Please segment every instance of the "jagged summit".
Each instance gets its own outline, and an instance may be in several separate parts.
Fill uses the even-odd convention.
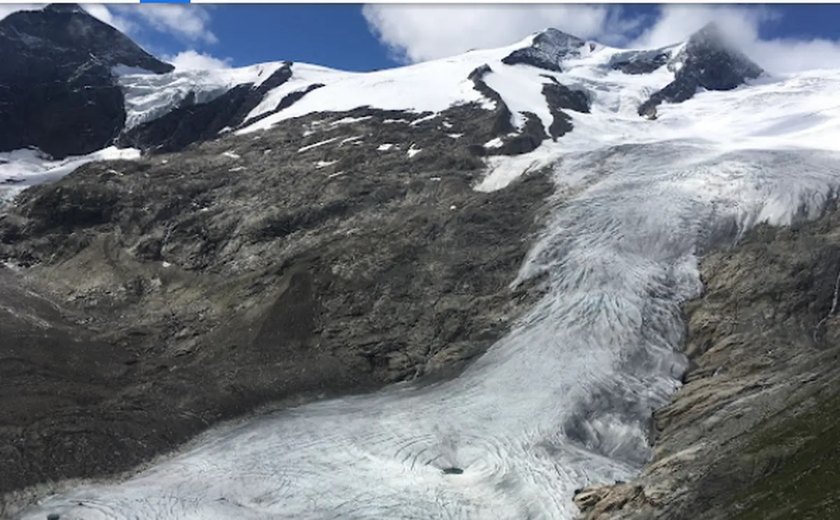
[[[705,71],[703,81],[712,85],[704,87],[716,90],[724,90],[734,88],[744,82],[737,78],[754,78],[763,73],[763,69],[752,61],[733,44],[728,39],[716,23],[711,22],[693,34],[689,38],[683,51],[676,59],[684,58],[691,61],[709,63],[713,62],[720,65],[712,70]],[[735,73],[738,77],[716,77],[714,73],[719,73],[729,71]]]
[[[585,43],[583,39],[555,28],[550,27],[536,34],[534,41],[534,46],[551,46],[557,48],[563,47],[572,48],[577,48],[581,46]]]
[[[119,134],[125,120],[124,99],[112,69],[119,65],[144,69],[152,73],[163,73],[173,70],[172,66],[161,61],[145,51],[118,30],[92,16],[76,4],[53,4],[39,10],[16,12],[0,21],[0,85],[0,108],[0,152],[34,146],[55,157],[88,153],[105,147]]]
[[[549,28],[534,35],[531,46],[515,50],[501,61],[507,65],[520,64],[525,64],[557,72],[562,71],[561,62],[568,56],[575,53],[586,44],[584,40],[554,28]]]
[[[88,61],[93,57],[110,66],[123,65],[140,68],[156,73],[164,73],[173,70],[173,66],[163,62],[147,52],[118,30],[92,16],[77,4],[50,4],[41,10],[16,12],[0,21],[0,37],[3,41],[3,51],[9,51],[12,47],[21,52],[30,52],[37,50],[42,52],[61,53],[63,59],[69,59],[73,63]],[[7,72],[14,65],[28,66],[29,62],[21,59],[8,61],[4,60],[3,73]],[[51,56],[42,56],[41,59],[49,59]]]
[[[716,24],[712,22],[703,27],[689,38],[683,48],[668,65],[675,73],[674,80],[652,96],[638,108],[641,115],[653,116],[658,105],[665,101],[676,103],[691,99],[699,88],[710,90],[730,90],[742,85],[749,79],[754,79],[761,75],[764,71],[731,43]]]

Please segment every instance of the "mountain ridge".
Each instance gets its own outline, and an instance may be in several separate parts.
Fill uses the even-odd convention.
[[[208,84],[199,74],[172,73],[172,67],[149,55],[116,30],[95,19],[78,6],[57,4],[43,10],[15,13],[1,23],[20,32],[36,34],[42,18],[52,38],[44,41],[58,53],[75,33],[92,35],[88,44],[77,45],[81,52],[93,55],[102,64],[83,74],[85,82],[102,85],[105,93],[98,99],[80,98],[79,104],[86,109],[78,115],[66,114],[61,118],[73,126],[86,125],[94,129],[80,132],[61,131],[61,135],[82,136],[61,144],[54,129],[26,137],[32,128],[48,128],[46,107],[31,108],[43,97],[17,93],[22,99],[8,99],[6,105],[28,107],[26,112],[38,114],[27,118],[7,113],[6,121],[27,120],[25,132],[12,125],[5,134],[0,134],[0,152],[32,145],[59,159],[68,155],[82,155],[113,144],[136,146],[142,150],[172,151],[202,140],[219,137],[221,130],[236,129],[247,123],[262,123],[263,129],[271,119],[285,118],[283,112],[305,115],[308,111],[292,109],[322,85],[329,88],[316,94],[324,98],[332,88],[330,79],[384,75],[399,83],[410,81],[411,71],[421,66],[433,74],[456,74],[455,81],[428,86],[449,94],[445,102],[418,106],[413,109],[439,111],[452,104],[475,101],[478,97],[458,95],[457,79],[466,80],[475,67],[486,65],[499,74],[508,66],[515,77],[517,67],[530,67],[542,71],[553,84],[559,79],[547,75],[563,72],[564,62],[606,52],[609,57],[594,66],[633,74],[649,74],[665,65],[676,70],[674,80],[639,103],[638,114],[649,116],[662,101],[677,103],[690,99],[698,89],[726,90],[742,84],[761,70],[735,51],[725,53],[717,43],[722,38],[716,28],[708,25],[690,37],[678,56],[671,56],[670,50],[616,51],[551,28],[534,34],[522,42],[496,51],[483,51],[376,73],[345,73],[334,70],[309,80],[296,78],[298,66],[290,65],[289,71],[280,72],[269,88],[254,76],[212,73]],[[150,77],[148,81],[157,86],[159,101],[154,101],[151,92],[135,102],[132,93],[146,80],[135,74],[118,78],[105,69],[119,63],[172,77],[170,82],[177,91],[170,91],[166,83]],[[553,114],[558,110],[545,98],[541,105],[510,112],[517,129],[525,121],[519,112],[529,112],[543,123],[545,136],[559,137]],[[369,94],[370,101],[360,98],[358,104],[321,102],[308,110],[348,111],[366,104],[381,109],[413,108],[398,100],[376,104],[383,96],[374,88]],[[143,116],[143,130],[126,126],[138,116],[122,114],[138,103],[152,117]],[[473,67],[448,72],[430,64],[454,61],[474,62]],[[298,86],[289,90],[272,106],[260,108],[286,83]],[[78,96],[82,92],[70,83],[66,93],[54,92],[50,96]],[[353,99],[353,92],[331,93],[329,97]],[[717,65],[713,63],[720,55],[733,57]],[[68,73],[77,70],[79,59],[75,59],[68,69]],[[475,55],[487,55],[490,60],[472,59]],[[564,125],[566,134],[574,125],[569,121]],[[71,108],[76,101],[64,101],[63,106]],[[673,67],[675,60],[688,67]],[[105,53],[100,42],[109,42]],[[62,31],[51,26],[64,24]],[[254,69],[258,65],[234,70]],[[184,90],[192,82],[192,90]],[[8,74],[17,74],[15,67]]]

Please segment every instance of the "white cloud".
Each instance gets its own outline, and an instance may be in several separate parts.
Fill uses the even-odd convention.
[[[473,48],[497,47],[514,43],[537,31],[551,27],[585,38],[616,46],[646,48],[664,46],[682,41],[707,23],[715,21],[735,45],[768,71],[782,73],[819,68],[837,67],[840,62],[840,41],[821,39],[761,39],[759,30],[779,21],[780,14],[771,7],[747,6],[663,5],[654,19],[628,18],[618,6],[554,5],[376,5],[365,5],[363,12],[372,30],[399,60],[409,62],[422,61],[461,53]],[[641,25],[648,26],[639,36],[631,39],[630,34],[637,33]]]
[[[146,4],[134,6],[112,6],[112,9],[121,14],[126,14],[160,32],[169,33],[187,41],[202,43],[217,43],[217,38],[209,28],[210,20],[210,15],[203,7],[189,4],[185,5],[165,4]]]
[[[612,32],[616,34],[624,31],[623,20],[611,14],[613,8],[601,6],[565,5],[414,5],[400,4],[390,5],[377,4],[364,6],[363,13],[371,28],[381,41],[389,47],[397,59],[413,62],[427,60],[461,53],[471,49],[503,46],[511,44],[534,32],[553,27],[584,38],[590,38],[603,34],[607,28],[617,25]]]
[[[102,4],[85,4],[81,6],[92,16],[107,24],[112,26],[124,33],[129,33],[137,30],[137,25],[125,17],[117,15],[111,12],[108,7]]]
[[[679,42],[707,23],[715,22],[730,41],[756,62],[770,72],[783,73],[822,68],[832,68],[840,64],[840,42],[821,39],[761,39],[760,29],[779,20],[779,13],[772,8],[754,6],[744,7],[689,5],[668,5],[660,7],[660,18],[632,44],[641,47],[654,47]]]
[[[223,68],[229,68],[231,59],[220,59],[207,54],[197,52],[193,50],[186,50],[174,56],[164,56],[164,60],[172,64],[178,70],[214,69]]]
[[[660,7],[660,15],[653,25],[644,31],[631,45],[642,47],[658,47],[680,42],[710,22],[715,22],[723,32],[727,34],[734,43],[739,45],[757,40],[759,24],[775,19],[775,12],[764,8],[694,5],[667,5]]]

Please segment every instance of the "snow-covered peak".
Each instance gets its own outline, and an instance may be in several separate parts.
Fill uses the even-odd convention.
[[[530,45],[515,50],[503,59],[503,63],[510,65],[517,64],[525,64],[552,71],[562,71],[562,63],[567,56],[579,54],[582,49],[587,49],[586,41],[556,29],[549,28],[533,36]]]

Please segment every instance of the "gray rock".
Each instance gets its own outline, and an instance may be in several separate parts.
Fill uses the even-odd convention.
[[[711,23],[690,37],[685,47],[674,59],[670,66],[676,69],[674,80],[653,95],[638,108],[639,115],[649,114],[651,110],[663,102],[679,103],[691,99],[700,87],[709,90],[730,90],[742,85],[749,79],[757,78],[763,73],[762,69],[730,44],[714,23]]]
[[[590,103],[588,95],[584,92],[579,90],[574,90],[555,82],[544,84],[542,91],[552,115],[553,120],[549,128],[549,132],[552,138],[556,139],[564,135],[573,129],[573,125],[570,118],[562,109],[566,109],[584,113],[588,113],[590,109]]]
[[[562,71],[562,62],[567,56],[579,53],[579,49],[587,44],[584,40],[553,28],[549,28],[535,36],[531,46],[513,51],[511,54],[502,59],[503,63],[510,65],[521,64],[529,65],[547,70],[558,72]]]
[[[78,6],[55,4],[41,10],[16,12],[0,21],[0,146],[0,152],[33,146],[55,157],[88,153],[111,144],[122,129],[125,118],[123,96],[111,69],[118,65],[143,68],[158,73],[172,71],[172,66],[157,60],[115,29],[91,16]]]
[[[652,72],[666,65],[671,58],[671,51],[666,49],[656,49],[652,50],[630,51],[615,54],[608,63],[608,67],[614,70],[619,70],[627,74],[644,74]]]

